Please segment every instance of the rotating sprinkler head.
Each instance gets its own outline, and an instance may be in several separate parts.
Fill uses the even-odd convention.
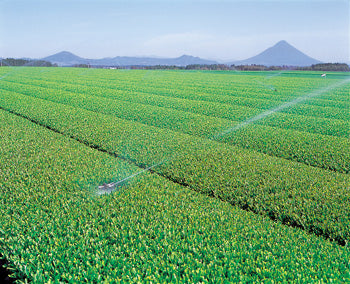
[[[113,193],[115,191],[120,187],[128,180],[147,171],[149,171],[155,167],[160,165],[164,163],[166,161],[163,161],[161,162],[146,168],[123,179],[116,182],[106,183],[103,184],[98,186],[97,189],[97,195],[101,195]]]
[[[119,187],[121,186],[124,180],[121,180],[123,181],[109,183],[105,183],[101,185],[99,185],[97,189],[97,193],[98,195],[109,194],[115,191]]]

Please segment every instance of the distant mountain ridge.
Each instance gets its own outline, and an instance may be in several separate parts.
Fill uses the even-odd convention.
[[[49,61],[60,66],[72,66],[78,64],[89,64],[93,66],[144,66],[167,65],[184,66],[192,64],[209,64],[219,64],[217,61],[204,59],[188,55],[183,55],[176,58],[165,58],[143,57],[118,56],[113,58],[91,59],[82,58],[68,51],[63,51],[56,54],[42,58],[42,60]],[[273,46],[265,50],[259,54],[248,59],[225,63],[229,65],[250,65],[252,64],[270,66],[301,66],[299,67],[310,66],[313,64],[321,63],[321,61],[315,59],[305,54],[294,47],[284,40],[277,43]]]
[[[147,66],[164,65],[168,65],[185,66],[191,64],[217,64],[217,62],[212,60],[208,60],[197,57],[187,55],[183,55],[179,57],[175,58],[161,58],[143,57],[139,57],[119,56],[111,58],[93,59],[85,59],[66,51],[64,51],[41,59],[43,60],[58,64],[60,66],[70,66],[78,64],[84,64],[110,66]]]
[[[309,66],[315,64],[321,63],[321,61],[315,59],[305,54],[294,47],[284,40],[277,43],[273,46],[265,50],[259,54],[250,58],[243,60],[236,61],[230,63],[237,65],[249,65],[253,64],[269,66],[284,66],[282,65],[291,66],[302,66],[300,67]]]
[[[70,52],[66,51],[63,51],[56,54],[43,58],[42,59],[42,60],[49,61],[56,64],[65,66],[68,65],[80,64],[84,64],[88,62],[88,59],[85,59],[78,56]]]

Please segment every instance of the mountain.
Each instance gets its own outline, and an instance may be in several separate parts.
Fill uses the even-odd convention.
[[[86,64],[88,63],[88,59],[85,59],[75,55],[74,54],[67,51],[63,51],[56,54],[43,58],[41,59],[43,60],[58,64],[60,66],[71,66],[77,64]]]
[[[143,66],[168,65],[184,66],[192,64],[218,64],[218,62],[213,60],[208,60],[193,56],[185,55],[175,58],[140,57],[117,56],[112,58],[92,59],[83,58],[66,51],[63,51],[56,54],[43,58],[41,60],[49,61],[60,66],[71,66],[77,64],[89,64],[95,66]],[[226,63],[229,65],[233,64],[238,65],[248,65],[255,64],[269,66],[280,66],[284,65],[291,66],[309,66],[313,64],[321,63],[321,62],[308,56],[283,40],[278,42],[278,43],[255,56],[247,59]]]
[[[100,59],[90,60],[90,64],[95,65],[104,65],[127,66],[132,66],[130,65],[139,66],[145,66],[164,65],[168,65],[185,66],[191,64],[214,64],[217,62],[198,58],[200,57],[195,57],[187,55],[184,55],[177,58],[165,58],[143,57],[134,57],[120,56],[112,58],[108,58]]]
[[[196,57],[185,55],[175,58],[164,58],[142,57],[136,57],[118,56],[113,58],[91,59],[82,58],[67,51],[63,51],[55,54],[41,59],[43,60],[58,64],[60,66],[71,66],[77,64],[88,64],[96,66],[98,65],[107,66],[145,66],[164,65],[168,65],[185,66],[191,64],[216,64],[217,62],[215,61],[203,59]]]
[[[179,65],[184,66],[194,64],[216,64],[219,63],[213,60],[208,60],[197,57],[186,55],[185,55],[180,56],[180,57],[172,59],[172,65]]]
[[[273,46],[269,48],[257,55],[247,59],[233,62],[230,64],[241,65],[249,65],[253,64],[269,66],[281,66],[285,65],[290,66],[309,66],[313,64],[322,63],[315,59],[308,56],[291,45],[287,41],[282,40]]]

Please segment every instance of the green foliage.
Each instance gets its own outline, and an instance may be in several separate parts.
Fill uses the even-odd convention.
[[[0,106],[83,142],[87,145],[118,155],[134,162],[139,165],[151,165],[164,161],[169,161],[154,170],[159,173],[181,183],[189,184],[193,189],[211,195],[219,197],[243,208],[280,220],[285,223],[301,227],[311,232],[344,242],[349,240],[350,224],[344,216],[349,216],[349,210],[350,194],[348,188],[349,176],[335,173],[278,158],[268,156],[214,141],[142,124],[65,105],[14,93],[2,93],[0,97]]]
[[[212,139],[217,134],[236,125],[240,121],[258,113],[260,110],[210,103],[196,103],[190,100],[182,102],[165,99],[163,104],[160,96],[144,96],[144,100],[140,99],[141,95],[121,93],[117,98],[112,90],[93,88],[84,88],[75,91],[70,84],[71,92],[64,91],[60,89],[65,88],[66,84],[48,83],[45,87],[31,86],[31,80],[23,80],[26,84],[11,83],[3,82],[1,88],[85,109],[116,116],[123,119],[137,121],[148,125],[166,128],[188,134]],[[350,123],[348,121],[316,117],[277,113],[249,128],[243,129],[237,132],[219,139],[224,142],[253,150],[323,168],[348,173],[350,166],[350,153],[344,153],[343,148],[349,148]],[[34,84],[40,84],[41,81],[34,80]],[[313,107],[305,104],[305,109]],[[344,110],[338,108],[338,112]]]
[[[260,282],[350,282],[350,252],[348,247],[341,247],[336,244],[306,233],[302,230],[285,226],[249,212],[243,211],[215,198],[210,198],[153,174],[147,173],[132,180],[113,194],[99,197],[93,194],[93,186],[104,180],[119,179],[140,170],[133,165],[85,146],[78,142],[34,124],[27,120],[0,110],[0,172],[1,195],[0,200],[0,214],[5,217],[0,219],[0,248],[17,278],[35,283],[120,283],[160,282],[195,283],[201,282],[212,283],[239,282],[245,283]]]
[[[349,72],[350,70],[350,68],[348,64],[344,63],[322,63],[318,64],[314,64],[308,67],[300,67],[296,69],[300,70],[304,70],[323,71],[332,71]]]
[[[6,218],[0,219],[0,252],[8,259],[18,278],[27,278],[35,283],[60,282],[257,282],[349,282],[350,201],[348,84],[337,88],[236,131],[223,136],[217,134],[251,117],[305,94],[326,88],[345,76],[328,74],[325,81],[313,72],[259,73],[168,71],[113,70],[97,70],[73,68],[0,68],[0,192],[0,214]],[[98,184],[120,180],[160,161],[160,166],[129,181],[110,196],[97,196],[94,191]]]
[[[249,65],[236,65],[238,66],[233,65],[231,66],[233,70],[248,71],[264,71],[281,70],[287,70],[290,68],[287,66],[268,66],[253,64]]]
[[[21,59],[8,58],[4,59],[0,59],[1,66],[27,66],[46,67],[57,67],[57,64],[53,64],[50,62],[42,60],[31,60]]]

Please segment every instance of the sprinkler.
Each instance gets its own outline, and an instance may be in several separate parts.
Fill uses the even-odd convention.
[[[97,189],[97,193],[98,195],[109,194],[115,191],[120,187],[128,180],[147,171],[149,171],[153,168],[165,162],[166,161],[163,161],[161,162],[146,168],[123,179],[116,182],[106,183],[103,184],[98,186]]]
[[[350,83],[350,79],[346,79],[341,81],[340,81],[333,84],[324,88],[316,90],[312,92],[296,98],[288,102],[283,103],[270,109],[264,111],[257,115],[239,123],[236,125],[212,136],[211,140],[216,140],[231,133],[235,132],[242,128],[261,120],[277,112],[281,112],[283,110],[308,100],[319,96],[337,87],[339,87],[345,84]],[[163,164],[166,160],[146,168],[119,181],[110,183],[105,183],[99,186],[97,192],[98,195],[106,194],[110,194],[116,190],[126,181],[138,175],[150,170],[158,165]],[[261,82],[257,81],[263,85],[277,91],[277,89],[271,86],[265,84]]]

